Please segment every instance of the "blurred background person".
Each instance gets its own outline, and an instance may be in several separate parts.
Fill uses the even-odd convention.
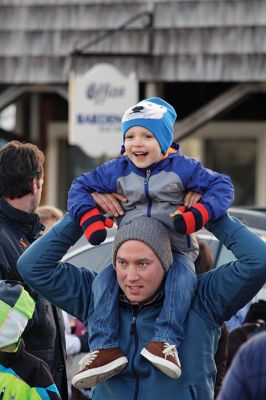
[[[255,335],[249,340],[241,346],[234,359],[231,366],[227,372],[224,379],[221,390],[218,397],[218,400],[230,400],[234,399],[239,400],[265,400],[266,396],[266,331],[259,334]]]
[[[262,300],[259,300],[252,303],[251,304],[249,309],[244,320],[243,324],[234,329],[229,333],[228,351],[227,370],[231,364],[241,345],[247,341],[253,336],[261,332],[266,330],[266,301]],[[255,301],[257,297],[256,295]]]
[[[76,400],[91,399],[91,390],[80,390],[75,388],[71,385],[72,377],[78,372],[79,368],[78,361],[83,357],[83,353],[87,353],[89,351],[88,340],[88,336],[87,332],[83,323],[75,318],[69,315],[63,311],[63,313],[65,324],[66,349],[67,353],[67,372],[68,386],[69,396],[72,400]]]
[[[222,383],[224,377],[226,372],[228,355],[228,349],[229,333],[224,322],[221,328],[221,334],[217,349],[215,356],[215,361],[217,370],[214,389],[215,398],[216,398],[220,390]],[[199,245],[199,254],[195,262],[196,274],[199,275],[206,272],[212,270],[214,266],[214,262],[211,250],[208,244],[198,239]]]
[[[61,218],[62,218],[64,214],[62,210],[56,207],[48,205],[42,205],[38,207],[37,206],[36,213],[39,215],[40,221],[45,227],[45,229],[41,232],[44,233],[51,227]]]

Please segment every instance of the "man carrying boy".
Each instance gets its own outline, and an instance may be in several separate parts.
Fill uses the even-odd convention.
[[[257,293],[266,280],[266,244],[237,220],[225,214],[219,220],[207,223],[207,228],[228,248],[233,252],[236,260],[207,273],[200,274],[196,291],[184,325],[185,337],[179,348],[179,354],[182,365],[182,376],[176,380],[170,378],[152,365],[146,358],[141,355],[142,350],[152,338],[154,322],[161,312],[163,297],[165,271],[163,265],[168,263],[171,258],[171,246],[168,234],[163,225],[152,218],[140,217],[119,229],[114,242],[113,255],[115,264],[102,271],[103,276],[114,266],[121,291],[119,305],[119,343],[129,362],[126,368],[118,374],[96,386],[93,395],[93,400],[104,400],[108,399],[123,400],[147,399],[158,400],[165,398],[169,400],[183,399],[213,400],[216,370],[214,358],[223,321],[228,319]],[[94,312],[94,303],[101,294],[100,280],[95,280],[95,273],[87,268],[78,268],[61,260],[68,248],[80,238],[82,231],[78,224],[67,213],[66,216],[37,241],[23,254],[18,263],[18,268],[24,279],[36,290],[62,309],[81,320],[90,327],[90,322]],[[185,256],[181,254],[173,254],[178,264]],[[139,285],[138,293],[132,293],[130,288],[134,285]],[[159,247],[160,254],[156,255]],[[93,286],[96,294],[92,293]]]
[[[100,214],[91,196],[92,192],[116,192],[125,196],[128,201],[123,204],[125,211],[124,217],[118,219],[119,229],[138,217],[143,215],[160,220],[168,229],[173,251],[186,256],[177,264],[163,264],[166,274],[164,306],[160,315],[154,324],[154,335],[141,352],[142,356],[149,360],[153,365],[172,378],[177,379],[181,374],[181,367],[177,350],[184,337],[183,323],[186,317],[196,285],[196,280],[193,263],[198,253],[198,244],[196,238],[191,234],[204,226],[209,219],[214,220],[220,217],[226,211],[233,201],[233,188],[230,178],[205,168],[198,161],[185,157],[180,153],[178,145],[173,145],[173,130],[176,114],[172,106],[160,98],[151,98],[140,102],[126,111],[122,119],[123,148],[122,155],[118,160],[112,160],[74,180],[69,193],[68,207],[73,217],[80,223],[88,240],[93,244],[100,244],[106,237],[105,226],[110,227],[110,221]],[[84,358],[84,368],[73,378],[73,384],[77,387],[88,387],[117,373],[127,365],[127,359],[120,350],[118,339],[118,312],[119,290],[114,270],[102,276],[101,289],[102,296],[95,309],[92,324],[92,333],[89,340],[90,354]],[[182,206],[186,190],[199,193],[202,197],[201,202],[189,208]],[[164,359],[167,352],[172,354],[172,358]]]

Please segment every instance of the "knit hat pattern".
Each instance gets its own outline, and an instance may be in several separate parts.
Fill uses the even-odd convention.
[[[176,119],[176,113],[173,107],[163,99],[157,97],[153,97],[144,100],[129,108],[124,114],[122,118],[122,123],[121,127],[123,136],[123,144],[125,140],[125,134],[129,128],[136,126],[140,126],[149,130],[157,140],[161,148],[163,154],[166,154],[173,141],[174,124]]]
[[[166,273],[173,262],[173,258],[170,239],[167,231],[163,224],[155,219],[144,216],[141,216],[129,222],[120,228],[119,229],[115,237],[113,244],[113,265],[115,268],[117,252],[120,246],[125,242],[131,240],[137,240],[142,242],[149,246],[153,251],[161,262],[164,269]]]

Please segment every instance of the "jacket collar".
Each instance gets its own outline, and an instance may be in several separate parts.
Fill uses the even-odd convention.
[[[130,302],[124,293],[120,290],[120,299],[121,303],[131,306],[137,306],[140,308],[142,308],[144,306],[148,306],[155,303],[162,302],[164,297],[164,284],[163,282],[161,286],[158,290],[152,297],[148,299],[144,302],[139,304],[134,304]]]

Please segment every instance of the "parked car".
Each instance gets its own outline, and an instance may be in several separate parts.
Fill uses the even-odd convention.
[[[104,243],[98,246],[91,246],[83,237],[79,243],[79,244],[72,247],[68,253],[63,257],[63,261],[67,261],[79,267],[83,266],[92,268],[96,272],[100,272],[103,268],[111,262],[112,256],[112,245],[116,230],[113,229],[108,231],[108,236]],[[254,232],[266,241],[266,214],[262,212],[243,208],[237,208],[233,207],[229,209],[230,215],[238,218]],[[225,248],[210,232],[205,229],[203,229],[197,233],[199,239],[207,242],[211,249],[214,259],[214,265],[217,267],[227,262],[233,261],[235,259],[231,251]]]

